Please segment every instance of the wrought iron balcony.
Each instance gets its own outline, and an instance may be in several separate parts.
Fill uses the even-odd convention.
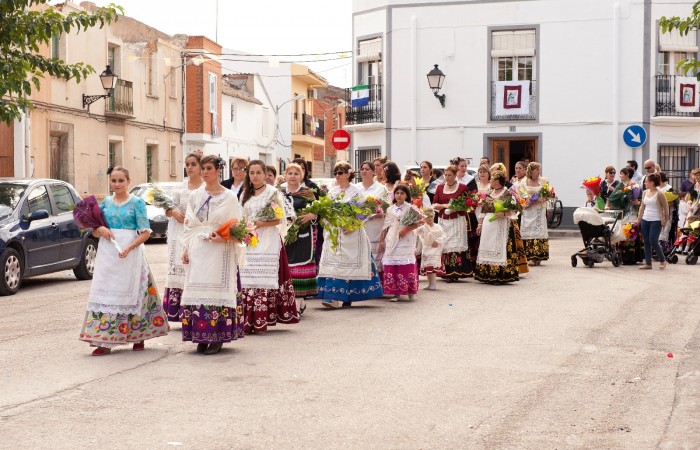
[[[495,81],[491,81],[491,91],[490,96],[491,100],[490,113],[490,120],[495,121],[500,121],[537,120],[537,103],[538,98],[537,91],[538,85],[536,80],[531,80],[529,93],[529,112],[526,114],[497,114],[496,102],[502,100],[497,98],[496,92],[497,90]]]
[[[130,118],[134,118],[133,111],[133,82],[118,79],[112,95],[105,103],[105,115],[119,117]]]
[[[351,95],[352,89],[345,89],[346,115],[346,125],[353,125],[373,123],[379,123],[383,122],[382,100],[382,95],[383,85],[379,84],[369,85],[369,101],[367,105],[358,107],[352,107]]]
[[[656,103],[655,116],[692,117],[700,117],[700,113],[696,112],[680,112],[676,110],[676,75],[657,75],[655,78],[655,93]],[[696,97],[695,102],[699,101]]]

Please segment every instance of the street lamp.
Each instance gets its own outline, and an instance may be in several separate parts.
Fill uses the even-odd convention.
[[[439,69],[437,64],[435,64],[434,67],[427,75],[429,86],[435,96],[440,102],[440,103],[443,108],[445,107],[445,94],[439,95],[438,94],[444,82],[445,76],[443,72]]]
[[[306,98],[306,95],[302,93],[303,94],[298,94],[294,97],[282,103],[276,107],[276,114],[277,114],[282,106],[290,102],[295,101],[302,100]]]
[[[105,70],[99,76],[103,87],[107,93],[102,95],[87,95],[83,94],[82,99],[83,107],[89,110],[89,105],[102,98],[107,98],[111,96],[114,90],[118,76],[112,73],[111,69],[109,65],[107,65]]]

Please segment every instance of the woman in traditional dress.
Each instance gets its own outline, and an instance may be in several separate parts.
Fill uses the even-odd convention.
[[[301,211],[315,201],[314,193],[308,188],[301,185],[304,173],[302,167],[295,163],[290,163],[285,170],[285,178],[286,182],[285,199],[292,205],[294,212],[294,220],[298,220],[305,224],[310,224],[307,228],[300,231],[295,242],[285,245],[291,277],[295,295],[299,300],[299,311],[301,315],[306,307],[303,302],[303,297],[313,297],[318,293],[316,277],[317,273],[317,266],[315,256],[315,248],[317,232],[317,218],[315,214],[311,213],[300,215]]]
[[[521,228],[521,233],[527,259],[530,261],[532,265],[539,266],[541,262],[549,259],[549,245],[546,212],[547,199],[541,199],[530,203],[524,208],[522,213]],[[526,181],[520,185],[520,191],[523,198],[528,199],[534,194],[538,194],[543,185],[547,183],[546,178],[540,176],[541,164],[534,162],[530,162],[527,167],[526,172]]]
[[[516,212],[510,211],[496,213],[494,202],[499,201],[514,201],[512,192],[505,188],[507,180],[505,173],[501,171],[492,172],[491,188],[485,200],[478,218],[477,232],[481,235],[480,245],[474,277],[479,281],[490,284],[502,284],[519,280],[519,273],[517,267],[517,253],[513,226],[515,222],[513,218]]]
[[[444,272],[439,273],[439,276],[449,282],[455,281],[461,278],[466,278],[472,275],[472,268],[468,253],[468,232],[469,228],[466,212],[453,212],[448,209],[450,201],[467,192],[467,186],[458,182],[457,177],[457,166],[448,166],[444,171],[445,183],[438,186],[435,194],[433,208],[439,212],[439,223],[447,236],[443,251],[443,260]]]
[[[365,230],[370,241],[370,245],[372,256],[374,262],[380,278],[383,280],[383,267],[381,261],[382,255],[379,251],[379,247],[380,237],[384,221],[384,213],[381,211],[369,217],[364,221]],[[357,185],[365,196],[371,196],[381,201],[390,203],[390,193],[384,184],[374,180],[374,173],[371,162],[366,161],[361,164],[360,170],[361,182]]]
[[[237,302],[238,284],[238,264],[244,255],[244,249],[236,242],[224,239],[215,231],[231,219],[242,220],[241,209],[235,193],[219,184],[219,174],[226,164],[222,158],[209,154],[201,159],[201,174],[204,185],[190,193],[184,225],[184,238],[183,263],[188,264],[182,296],[182,340],[197,343],[197,353],[214,354],[219,352],[224,344],[243,337],[243,324],[242,309]]]
[[[510,182],[512,186],[517,190],[519,190],[521,184],[526,181],[526,163],[522,161],[517,161],[514,168],[515,175],[511,178]]]
[[[420,163],[420,174],[423,182],[427,187],[426,191],[429,198],[431,205],[432,203],[436,188],[438,183],[436,179],[432,174],[432,170],[433,166],[431,162],[427,160],[425,160]]]
[[[282,236],[286,235],[286,222],[284,231],[278,227],[284,217],[282,195],[276,188],[265,183],[265,163],[255,159],[248,164],[241,200],[243,208],[243,216],[255,222],[258,234],[258,246],[246,250],[246,265],[241,270],[242,295],[241,300],[244,304],[245,332],[259,333],[267,331],[268,327],[278,323],[287,324],[299,323],[299,314],[296,306],[295,295],[290,273],[286,251],[283,245]],[[280,214],[274,214],[277,208]]]
[[[383,164],[384,176],[384,184],[390,193],[391,194],[398,183],[400,183],[402,178],[400,170],[396,164],[392,161],[388,161]]]
[[[188,179],[179,189],[175,190],[173,197],[175,208],[166,210],[165,213],[169,220],[167,233],[168,255],[168,268],[163,299],[164,308],[169,322],[181,322],[181,307],[180,302],[186,274],[186,267],[182,261],[184,222],[188,201],[191,193],[202,185],[200,162],[201,158],[201,153],[190,153],[185,160],[185,168]]]
[[[388,160],[386,156],[381,156],[374,159],[373,163],[375,171],[375,181],[376,181],[382,184],[386,184],[386,179],[385,175],[384,166]]]
[[[474,177],[467,172],[468,163],[466,159],[461,157],[456,157],[452,159],[451,164],[457,168],[457,181],[461,184],[468,186],[468,191],[472,192],[477,190],[476,182]]]
[[[402,226],[401,221],[407,212],[415,207],[411,203],[411,196],[409,188],[403,185],[397,185],[393,193],[393,205],[388,208],[385,218],[380,245],[380,249],[384,250],[382,261],[385,271],[382,286],[384,295],[394,296],[391,301],[397,301],[403,295],[408,295],[408,300],[413,300],[418,290],[418,278],[415,253],[417,237],[415,231],[422,223],[416,223],[409,226]]]
[[[145,203],[141,198],[128,194],[130,179],[127,169],[118,166],[109,171],[110,187],[114,194],[105,198],[100,207],[108,227],[100,226],[92,231],[93,236],[100,238],[86,313],[79,339],[97,348],[92,352],[93,357],[109,354],[114,347],[131,343],[134,351],[144,350],[144,340],[168,334],[169,327],[150,268],[146,260],[143,243],[149,238],[151,232]]]
[[[319,269],[319,297],[324,299],[323,305],[331,308],[350,307],[352,302],[367,300],[382,297],[382,285],[371,257],[370,243],[365,230],[363,226],[357,230],[350,232],[340,231],[337,248],[333,249],[329,237],[325,238]],[[328,194],[332,200],[345,203],[354,202],[360,204],[364,202],[365,196],[359,186],[350,182],[354,179],[354,173],[349,163],[340,160],[334,167],[335,184]]]

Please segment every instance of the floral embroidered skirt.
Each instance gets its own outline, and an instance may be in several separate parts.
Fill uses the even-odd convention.
[[[110,348],[131,343],[135,343],[161,336],[167,335],[169,331],[169,325],[163,310],[162,305],[152,274],[149,269],[147,286],[140,312],[136,314],[118,313],[109,313],[87,310],[79,339],[88,343],[92,346],[106,347]]]
[[[388,264],[384,264],[384,268],[383,293],[387,295],[397,295],[416,294],[418,290],[418,277],[416,264],[404,264],[398,265]]]
[[[523,241],[525,253],[528,260],[541,261],[545,261],[549,259],[549,239],[528,239]]]
[[[519,225],[517,221],[513,220],[512,224],[518,259],[517,265],[519,274],[524,274],[529,272],[529,268],[527,263],[527,259],[522,238],[521,237]]]
[[[480,242],[480,235],[474,231],[468,231],[468,253],[470,262],[472,268],[475,267],[477,259],[479,246]]]
[[[418,273],[422,276],[426,276],[430,274],[437,274],[444,273],[445,269],[442,265],[438,267],[430,266],[421,267]]]
[[[163,297],[163,308],[169,322],[180,322],[182,314],[180,302],[183,290],[178,288],[167,288],[166,286]]]
[[[468,250],[458,252],[453,252],[443,253],[442,258],[442,264],[445,270],[437,274],[442,278],[454,279],[465,278],[472,276],[472,265],[469,256]]]
[[[240,338],[244,337],[243,326],[243,308],[240,304],[236,308],[225,306],[201,305],[198,306],[186,305],[182,307],[182,340],[200,344],[212,344],[227,343]]]
[[[299,315],[296,304],[294,288],[292,282],[285,249],[281,247],[278,279],[279,289],[249,288],[241,289],[241,302],[243,306],[244,322],[244,329],[247,334],[253,331],[257,333],[267,331],[267,326],[273,326],[278,323],[287,324],[295,324],[299,322]]]
[[[479,281],[489,284],[499,284],[517,281],[519,280],[518,261],[518,253],[515,238],[514,227],[509,227],[509,236],[506,244],[507,260],[504,266],[492,264],[477,264],[474,271],[474,278]]]
[[[383,294],[382,283],[379,276],[374,262],[371,263],[371,278],[368,280],[347,280],[335,278],[322,277],[318,278],[319,292],[318,298],[329,300],[338,300],[346,303],[356,301],[360,301],[381,298]]]

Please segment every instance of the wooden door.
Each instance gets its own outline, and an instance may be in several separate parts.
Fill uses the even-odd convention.
[[[525,154],[529,161],[538,162],[537,157],[538,156],[536,151],[537,145],[537,139],[531,139],[533,140],[528,140],[525,147]]]
[[[492,164],[499,162],[503,163],[506,167],[510,167],[510,141],[506,140],[493,140],[492,143],[491,160]]]
[[[0,177],[14,177],[14,122],[8,125],[3,122],[0,125]]]

